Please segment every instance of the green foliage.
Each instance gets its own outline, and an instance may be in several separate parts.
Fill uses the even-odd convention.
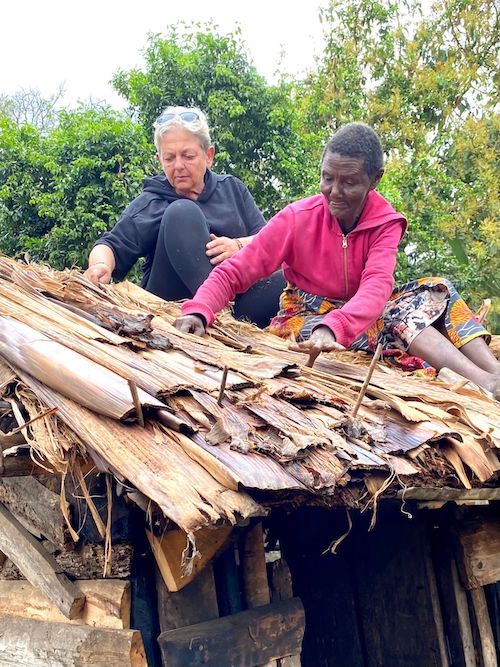
[[[0,251],[13,256],[27,253],[34,261],[46,261],[56,268],[74,265],[85,267],[89,250],[95,239],[114,224],[119,214],[139,191],[142,177],[146,172],[151,150],[142,130],[128,118],[107,108],[60,112],[58,127],[45,133],[30,125],[18,126],[8,118],[0,118]]]
[[[144,50],[145,70],[118,71],[113,80],[114,86],[127,100],[146,131],[151,135],[152,124],[163,108],[169,105],[198,106],[207,114],[212,131],[212,139],[216,148],[215,171],[236,175],[248,186],[264,214],[269,216],[293,199],[302,195],[309,185],[311,173],[309,156],[315,149],[308,137],[299,132],[291,96],[291,86],[284,82],[276,86],[269,86],[250,62],[239,33],[220,35],[214,25],[208,25],[203,33],[199,26],[185,27],[184,33],[173,27],[167,36],[150,35],[148,47]]]

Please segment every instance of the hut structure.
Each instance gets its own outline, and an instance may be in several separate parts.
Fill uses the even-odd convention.
[[[500,645],[500,524],[499,499],[500,404],[463,380],[450,384],[404,375],[379,363],[366,383],[370,360],[362,354],[323,354],[312,368],[282,340],[223,314],[203,339],[184,334],[172,327],[179,305],[164,302],[128,282],[96,288],[75,271],[61,272],[0,257],[0,667],[253,667],[495,667]]]

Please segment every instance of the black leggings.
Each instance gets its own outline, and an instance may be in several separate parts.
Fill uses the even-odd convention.
[[[166,300],[178,300],[192,297],[214,267],[206,254],[206,245],[210,240],[210,231],[205,217],[202,211],[194,202],[187,200],[177,200],[168,206],[162,218],[153,262],[146,290]],[[238,319],[248,319],[262,328],[268,325],[271,318],[277,313],[279,306],[279,297],[285,286],[285,282],[282,272],[278,270],[270,276],[259,281],[246,292],[235,297],[234,314]]]

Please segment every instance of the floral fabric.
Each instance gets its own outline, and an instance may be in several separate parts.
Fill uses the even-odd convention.
[[[423,369],[428,375],[433,372],[430,366],[420,358],[408,355],[406,351],[419,332],[439,320],[440,326],[444,328],[452,343],[458,348],[478,336],[484,336],[489,343],[490,336],[486,329],[481,325],[449,280],[439,277],[429,277],[412,281],[395,288],[381,315],[370,328],[353,342],[349,349],[374,353],[377,343],[382,342],[384,360],[389,364],[408,370]],[[298,341],[308,339],[314,328],[320,324],[327,313],[344,305],[343,301],[333,301],[320,296],[310,294],[288,284],[281,296],[279,312],[270,323],[269,331],[283,338],[293,338]]]

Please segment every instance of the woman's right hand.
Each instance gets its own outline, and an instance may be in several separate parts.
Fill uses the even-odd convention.
[[[102,262],[96,262],[96,263],[88,267],[84,274],[86,278],[96,285],[99,285],[100,283],[109,284],[111,281],[112,274],[112,270],[111,266],[106,263]]]
[[[191,333],[197,336],[203,336],[206,331],[206,326],[204,320],[201,316],[195,315],[187,315],[176,319],[173,324],[174,327],[183,332],[187,333]]]

